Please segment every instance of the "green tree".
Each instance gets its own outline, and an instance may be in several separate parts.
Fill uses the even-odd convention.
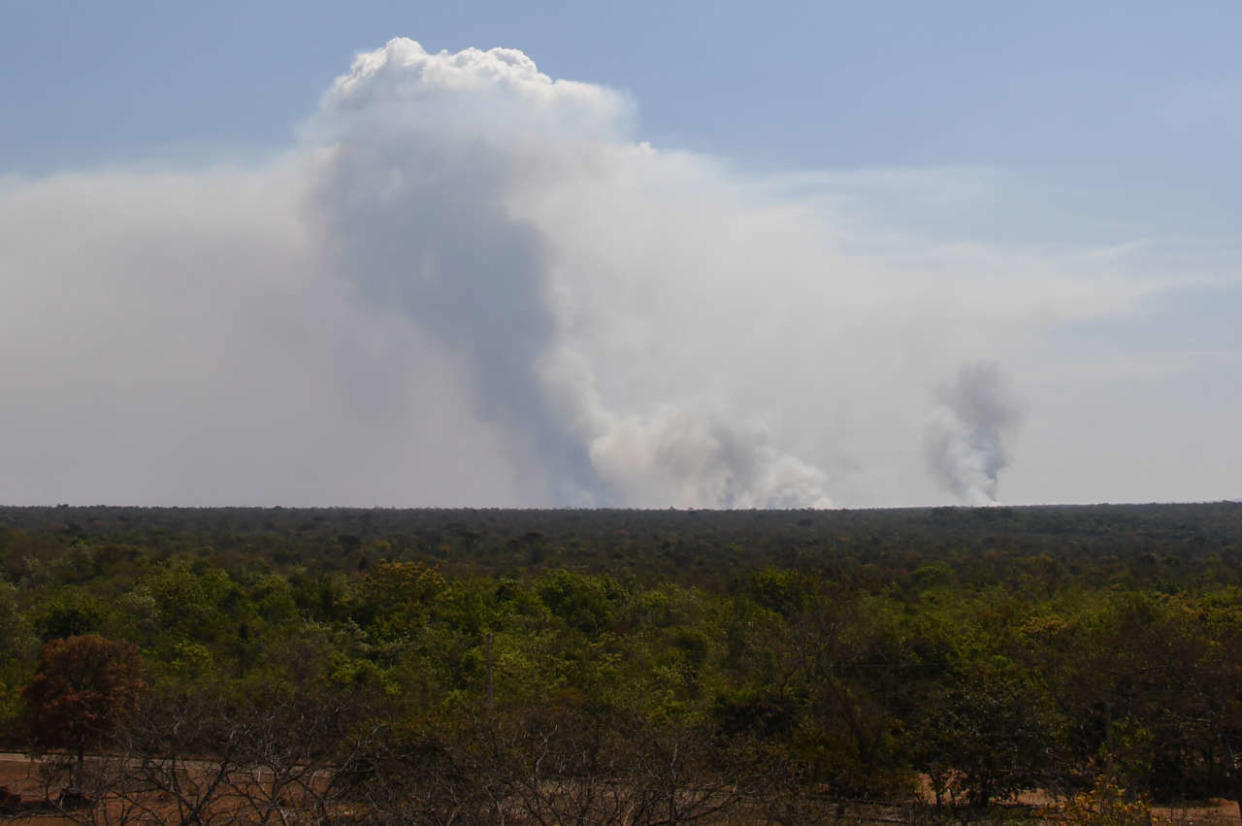
[[[926,715],[917,728],[915,743],[918,764],[930,776],[937,799],[946,790],[956,798],[960,792],[971,806],[986,808],[992,802],[1038,785],[1048,765],[1055,731],[1052,712],[1038,690],[1015,664],[1000,655],[994,655],[964,665],[926,697]]]

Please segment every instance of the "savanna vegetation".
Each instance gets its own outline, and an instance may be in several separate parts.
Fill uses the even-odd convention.
[[[1146,822],[1148,803],[1217,796],[1242,802],[1242,505],[785,512],[0,508],[0,736],[9,750],[35,751],[70,816],[89,822],[260,823],[821,823],[866,811],[900,823],[990,817],[1022,790],[1043,789],[1073,822]]]

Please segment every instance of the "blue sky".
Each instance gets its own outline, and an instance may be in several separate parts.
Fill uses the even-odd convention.
[[[157,174],[194,176],[194,187],[249,169],[248,187],[283,176],[281,162],[310,144],[324,95],[355,56],[404,35],[431,52],[508,46],[522,51],[546,74],[618,92],[637,115],[606,124],[616,142],[648,142],[664,155],[652,174],[686,201],[684,232],[724,219],[769,229],[796,212],[771,238],[796,236],[805,222],[819,222],[839,268],[856,261],[862,282],[886,283],[896,307],[907,284],[891,272],[958,273],[944,292],[963,295],[978,317],[959,323],[948,304],[932,328],[960,338],[960,349],[909,368],[925,397],[977,341],[982,358],[1000,361],[1026,411],[1015,435],[1010,487],[1019,502],[1239,496],[1242,479],[1226,467],[1242,450],[1230,418],[1241,413],[1242,218],[1242,57],[1242,8],[1237,2],[809,3],[333,2],[102,3],[12,0],[0,28],[0,183],[9,180],[15,227],[54,193],[58,176],[77,175],[88,193],[109,192],[137,216],[156,202]],[[906,482],[901,455],[919,440],[859,434],[867,415],[817,395],[804,406],[834,420],[835,439],[779,431],[784,411],[748,410],[780,446],[841,481],[830,498],[846,504],[915,504],[943,497],[930,481]],[[557,254],[593,267],[610,241],[587,251],[546,214],[531,219]],[[602,361],[658,322],[636,316],[615,342],[576,343]],[[525,503],[508,488],[477,490],[463,481],[448,503]],[[39,497],[90,498],[91,485],[48,478]],[[1113,421],[1134,408],[1151,413],[1112,428],[1081,425],[1075,412],[1095,410]],[[695,205],[709,191],[746,205],[729,218]],[[1005,301],[1030,309],[1012,340],[988,332],[1014,312]],[[976,286],[1011,271],[1012,293],[977,300]],[[327,503],[333,493],[292,488],[272,501]],[[572,185],[560,181],[522,194],[545,207]],[[625,237],[654,239],[638,216],[616,214]],[[785,261],[776,239],[737,252]],[[227,494],[186,488],[178,501],[219,502]],[[1169,436],[1148,463],[1136,458],[1156,430]],[[632,193],[622,188],[590,202],[606,213]],[[1093,471],[1071,465],[1073,451],[1100,453]],[[695,392],[740,396],[722,379]],[[162,232],[137,219],[124,229],[137,237]],[[161,489],[155,472],[127,498]],[[28,271],[31,285],[68,274]],[[874,328],[874,353],[894,336]],[[35,255],[12,243],[10,261]],[[913,429],[918,412],[891,426]]]
[[[320,2],[108,2],[9,2],[0,44],[0,161],[5,172],[36,173],[93,164],[256,157],[284,148],[350,57],[399,35],[413,37],[430,50],[514,46],[532,56],[546,73],[610,86],[630,94],[639,105],[638,136],[659,145],[703,151],[752,169],[984,166],[1023,171],[1068,191],[1065,196],[1105,233],[1109,222],[1172,234],[1232,234],[1242,205],[1242,171],[1231,155],[1242,138],[1242,73],[1236,45],[1242,37],[1242,11],[1235,2],[949,3],[507,3]]]
[[[8,2],[0,47],[0,97],[5,105],[3,151],[10,169],[48,168],[77,161],[142,159],[159,148],[212,145],[258,151],[285,142],[350,56],[399,35],[413,37],[430,50],[511,45],[534,57],[545,72],[622,89],[641,102],[643,138],[727,156],[744,163],[790,166],[995,164],[1053,171],[1118,184],[1127,177],[1212,187],[1213,158],[1239,138],[1237,41],[1242,32],[1242,12],[1235,3],[815,3],[445,3],[224,2],[203,3]]]

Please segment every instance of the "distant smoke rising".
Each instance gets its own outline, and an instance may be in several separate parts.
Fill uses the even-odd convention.
[[[973,506],[996,502],[998,474],[1008,463],[1006,444],[1019,420],[1019,409],[1009,392],[999,368],[994,363],[984,362],[963,366],[953,381],[941,388],[938,394],[941,407],[935,411],[927,432],[928,457],[934,474],[950,492]]]
[[[833,504],[824,492],[828,480],[822,471],[777,449],[763,425],[736,421],[705,403],[662,404],[643,414],[620,416],[603,408],[592,377],[573,352],[561,352],[561,363],[541,365],[546,386],[559,395],[565,410],[574,412],[576,431],[588,445],[591,462],[603,478],[627,493],[627,504],[642,507],[676,506],[739,508],[780,508],[829,507]]]
[[[400,39],[361,57],[326,97],[317,127],[333,147],[314,201],[336,267],[371,301],[396,304],[470,368],[481,415],[529,447],[556,503],[735,507],[826,506],[823,473],[776,449],[764,427],[740,423],[701,404],[665,400],[651,410],[620,415],[607,408],[597,392],[594,370],[565,333],[583,322],[554,301],[550,241],[525,214],[532,203],[581,169],[603,164],[622,144],[628,106],[622,97],[599,87],[549,79],[521,52],[505,49],[428,54],[414,41]],[[557,361],[576,364],[572,377],[547,367]],[[584,198],[576,208],[590,210],[594,204]]]
[[[397,40],[360,58],[328,92],[297,143],[271,161],[241,168],[68,171],[31,180],[0,175],[0,501],[29,503],[539,506],[818,507],[837,502],[859,507],[992,498],[1017,416],[994,366],[970,366],[933,401],[919,391],[928,377],[983,352],[1083,385],[1032,341],[1056,342],[1049,320],[1088,323],[1130,312],[1151,296],[1188,286],[1137,279],[1120,252],[1084,247],[1053,254],[975,240],[961,244],[873,221],[894,198],[959,191],[964,171],[886,170],[754,176],[717,159],[634,140],[631,102],[601,86],[549,79],[514,49],[428,54],[412,40]],[[1071,452],[1095,436],[1070,414],[1059,430],[1055,449]],[[1025,205],[1018,181],[993,183]],[[920,471],[928,456],[945,493]]]

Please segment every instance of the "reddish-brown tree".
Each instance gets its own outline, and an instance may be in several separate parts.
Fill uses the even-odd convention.
[[[43,647],[35,675],[22,692],[29,709],[34,741],[38,746],[70,749],[77,755],[74,785],[80,785],[86,749],[100,747],[136,709],[139,696],[144,688],[141,676],[141,659],[136,647],[126,642],[110,640],[91,634],[50,641]]]

